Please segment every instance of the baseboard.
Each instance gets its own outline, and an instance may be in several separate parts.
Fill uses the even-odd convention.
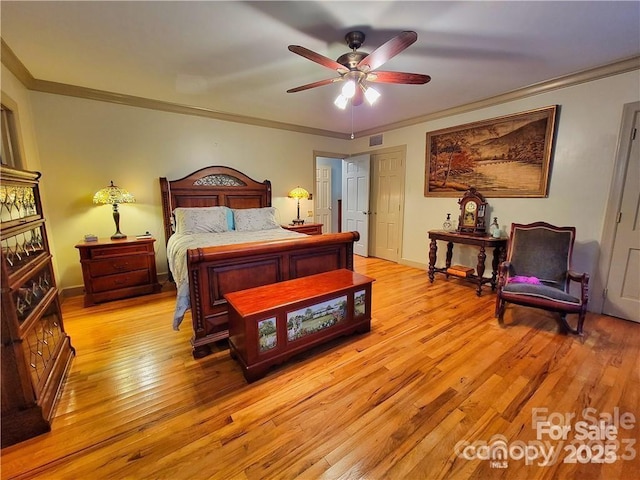
[[[416,268],[423,270],[428,270],[428,264],[424,263],[416,262],[409,260],[405,259],[401,259],[398,261],[398,265],[399,264]]]

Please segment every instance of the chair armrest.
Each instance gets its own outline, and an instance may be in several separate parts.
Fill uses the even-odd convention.
[[[509,271],[511,266],[511,262],[507,261],[503,261],[503,262],[499,264],[498,269],[498,273],[506,275]]]
[[[511,264],[509,261],[503,261],[498,267],[498,275],[497,288],[500,289],[506,284],[509,275]]]
[[[570,270],[569,270],[567,274],[569,280],[577,282],[581,284],[581,298],[584,305],[588,302],[588,295],[589,273],[580,273]]]
[[[588,285],[589,279],[589,274],[587,273],[580,273],[570,270],[568,272],[568,276],[569,280],[575,281],[581,283],[587,283]]]

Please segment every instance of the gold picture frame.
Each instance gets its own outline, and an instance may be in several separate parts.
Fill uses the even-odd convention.
[[[457,197],[473,186],[486,197],[544,197],[548,195],[549,174],[554,143],[557,105],[433,131],[426,134],[426,150],[424,196]]]

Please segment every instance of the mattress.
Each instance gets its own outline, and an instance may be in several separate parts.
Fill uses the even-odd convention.
[[[167,256],[170,270],[176,283],[177,295],[173,321],[173,329],[178,330],[186,312],[190,307],[190,298],[187,263],[187,250],[197,248],[212,246],[217,246],[300,237],[304,237],[307,235],[281,228],[272,228],[272,229],[253,231],[239,231],[235,230],[217,233],[173,234],[169,239],[167,246]]]

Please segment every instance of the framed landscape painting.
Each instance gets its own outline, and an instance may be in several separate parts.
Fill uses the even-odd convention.
[[[555,134],[556,112],[557,106],[553,106],[430,132],[426,134],[425,196],[457,197],[473,186],[486,197],[546,197],[548,193],[549,172]]]

